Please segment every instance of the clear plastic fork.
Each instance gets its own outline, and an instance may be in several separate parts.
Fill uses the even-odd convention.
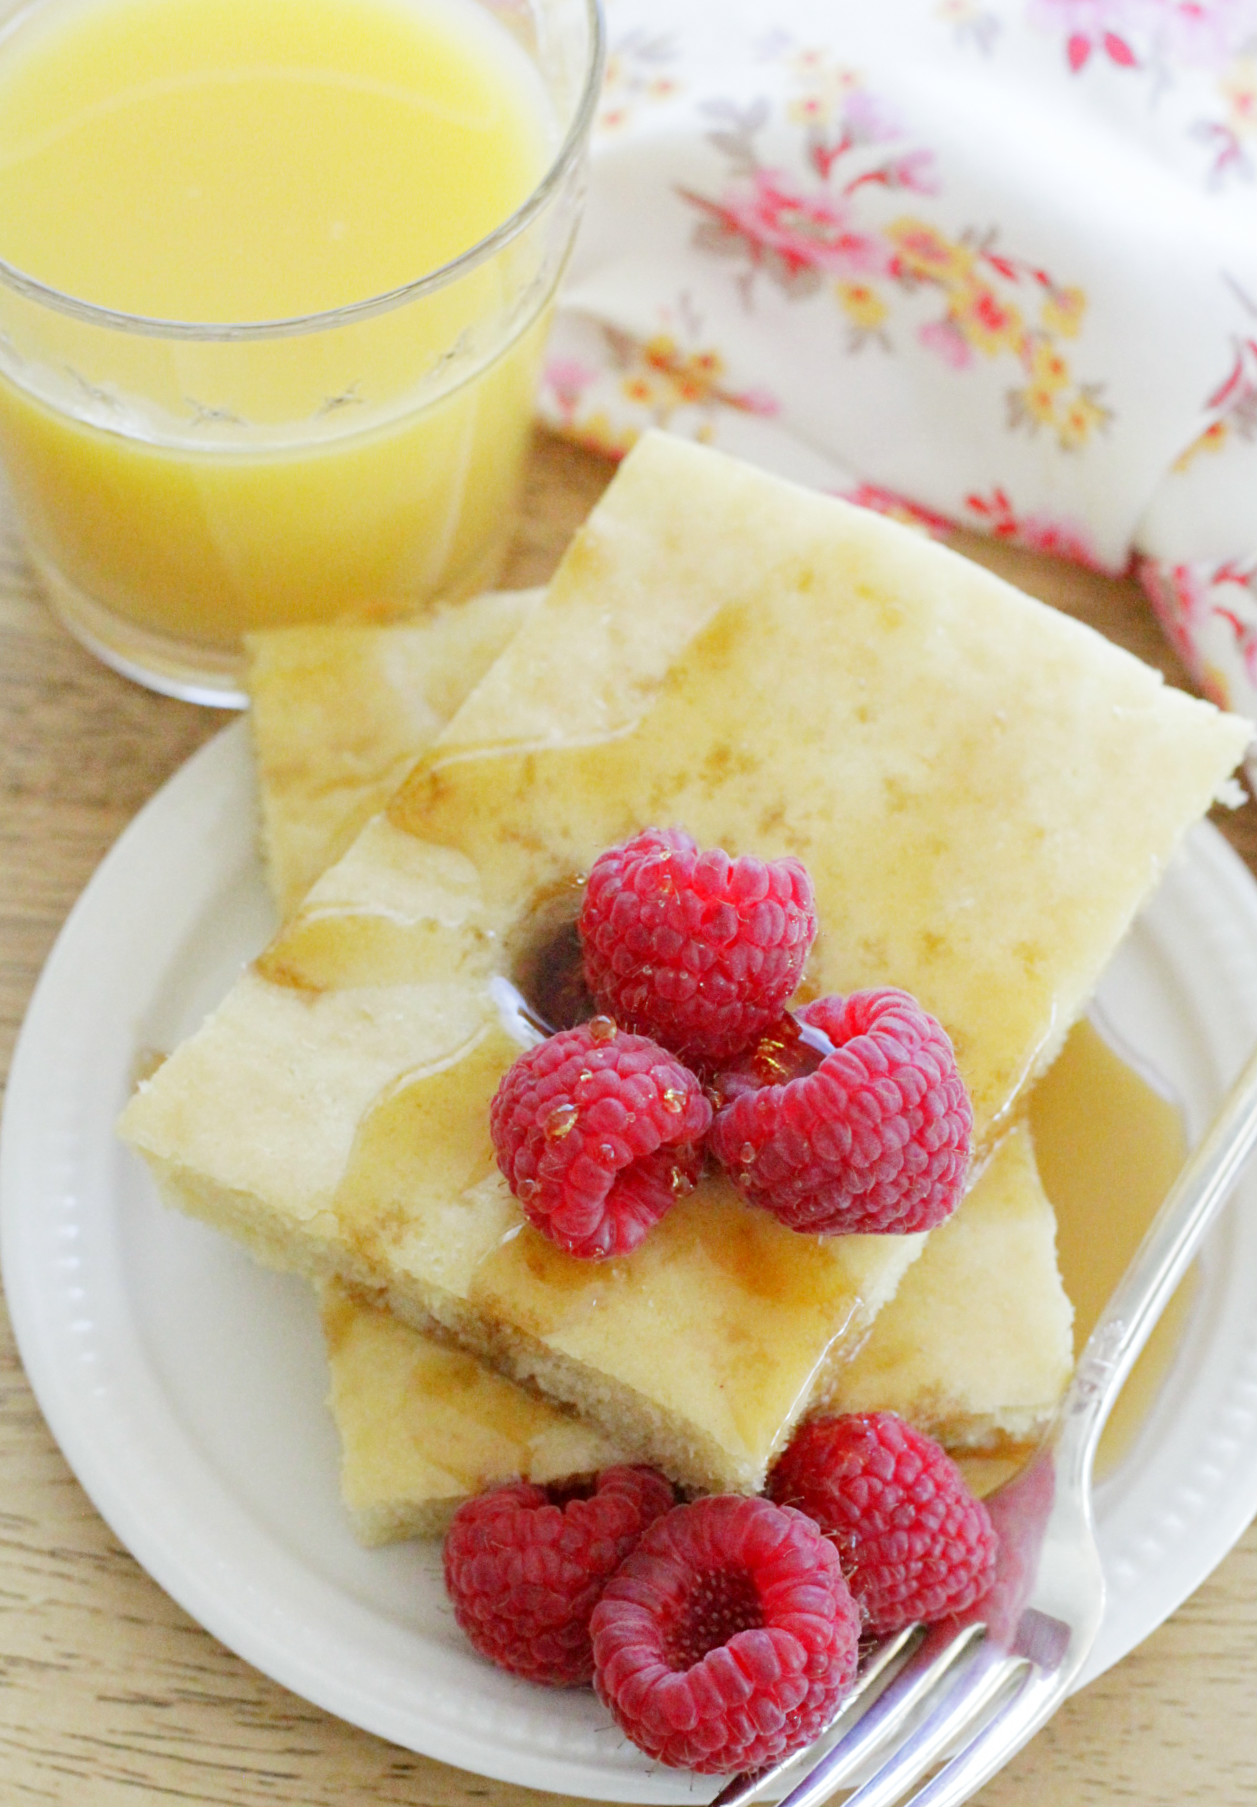
[[[843,1807],[959,1807],[1034,1735],[1069,1692],[1095,1640],[1104,1612],[1104,1582],[1094,1531],[1091,1476],[1099,1436],[1129,1371],[1257,1142],[1257,1059],[1253,1054],[1165,1200],[1089,1339],[1052,1425],[1031,1463],[987,1501],[1000,1535],[1000,1554],[993,1588],[970,1617],[900,1634],[872,1648],[807,1772],[781,1800],[780,1807],[819,1807],[841,1788],[853,1788]],[[737,1777],[717,1795],[712,1807],[743,1807],[793,1775],[809,1755],[796,1753],[767,1769]]]

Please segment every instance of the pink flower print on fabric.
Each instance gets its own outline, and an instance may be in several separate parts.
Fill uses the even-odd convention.
[[[1027,15],[1032,26],[1065,36],[1068,62],[1075,72],[1084,65],[1093,50],[1102,52],[1119,66],[1133,68],[1168,61],[1206,69],[1221,69],[1250,41],[1257,26],[1252,0],[1030,0]]]
[[[1076,74],[1086,65],[1094,50],[1099,50],[1120,67],[1134,68],[1139,60],[1125,33],[1131,21],[1132,0],[1031,0],[1027,14],[1032,24],[1051,32],[1064,32],[1067,63]]]
[[[884,102],[865,88],[854,88],[847,99],[844,114],[844,126],[852,144],[867,144],[889,142],[903,135],[901,122]]]
[[[1198,569],[1189,564],[1171,564],[1145,557],[1136,560],[1135,573],[1169,641],[1186,667],[1200,680],[1199,629],[1208,612],[1208,590]]]
[[[965,523],[984,534],[1106,574],[1113,574],[1098,555],[1085,525],[1038,509],[1018,517],[1005,491],[997,486],[986,497],[975,493],[964,497],[964,507],[971,519]],[[866,482],[836,493],[843,499],[925,532],[937,539],[946,540],[958,523],[947,516],[916,503],[898,492]]]
[[[871,316],[885,304],[875,297],[854,298],[840,285],[890,275],[896,257],[881,232],[862,228],[856,221],[853,200],[864,189],[932,194],[938,192],[933,153],[921,145],[880,155],[881,147],[905,136],[900,121],[883,100],[865,88],[858,74],[819,49],[794,53],[788,66],[803,92],[785,105],[786,119],[802,128],[799,149],[806,174],[798,175],[760,160],[755,139],[768,123],[771,109],[764,97],[745,105],[714,98],[702,108],[716,126],[707,139],[732,165],[730,182],[716,198],[681,189],[681,197],[707,215],[695,234],[696,247],[719,255],[749,255],[751,269],[737,279],[749,306],[754,276],[762,271],[794,298],[815,293],[826,278],[836,279],[839,304],[857,327],[856,345],[879,325]]]
[[[734,280],[749,310],[757,277],[764,274],[792,300],[807,300],[827,289],[848,321],[847,350],[856,354],[872,341],[892,354],[891,305],[895,288],[908,297],[925,284],[942,293],[942,313],[915,328],[919,344],[957,374],[971,368],[976,356],[1015,359],[1024,376],[1007,394],[1006,424],[1012,430],[1051,431],[1062,452],[1080,452],[1113,417],[1100,397],[1102,384],[1075,381],[1056,341],[1078,336],[1087,302],[1082,289],[1059,283],[1037,263],[1000,250],[994,229],[947,237],[930,220],[908,215],[865,226],[861,190],[909,188],[932,193],[936,187],[934,154],[920,145],[872,162],[860,147],[901,131],[890,111],[864,88],[855,73],[811,51],[794,59],[808,86],[803,102],[791,102],[786,115],[803,128],[800,152],[810,177],[760,163],[756,140],[769,123],[770,104],[762,97],[748,105],[713,99],[703,109],[718,126],[707,139],[734,167],[724,190],[714,197],[679,188],[680,197],[703,214],[692,241],[700,251],[744,262]]]
[[[760,168],[744,181],[729,186],[718,203],[683,190],[684,196],[747,248],[756,264],[772,258],[790,275],[809,270],[842,277],[885,274],[890,268],[889,252],[876,234],[857,230],[852,223],[852,209],[846,200],[823,191],[806,192],[784,172]]]
[[[954,319],[949,316],[942,319],[925,323],[918,330],[918,340],[928,350],[936,354],[952,369],[958,371],[966,369],[973,361],[973,355],[968,340]]]
[[[1025,336],[1022,314],[1015,306],[1004,301],[992,286],[976,279],[957,286],[952,292],[952,318],[970,344],[989,357],[1005,350],[1020,352]]]
[[[1112,573],[1097,552],[1088,529],[1084,524],[1037,509],[1019,517],[1004,489],[997,486],[984,496],[975,492],[965,496],[964,505],[978,531],[1100,572]]]
[[[1136,564],[1136,573],[1167,636],[1203,693],[1220,706],[1252,714],[1254,692],[1257,688],[1257,563],[1230,560],[1219,563],[1180,563],[1142,557]],[[1254,775],[1253,756],[1250,751],[1249,772]]]
[[[1028,22],[1051,34],[1063,36],[1067,66],[1078,76],[1095,59],[1147,77],[1151,106],[1183,71],[1194,69],[1215,73],[1220,110],[1189,125],[1190,136],[1213,151],[1207,179],[1212,188],[1232,177],[1250,180],[1255,172],[1244,142],[1257,133],[1257,0],[1029,0]]]
[[[546,364],[543,373],[543,385],[556,411],[563,422],[571,424],[577,415],[585,392],[597,379],[598,371],[575,358],[553,358]]]
[[[896,254],[896,274],[902,277],[937,282],[945,286],[970,279],[977,256],[971,245],[950,239],[930,223],[914,218],[903,218],[893,222],[888,229]]]
[[[1113,574],[1096,552],[1087,528],[1078,522],[1049,516],[1042,511],[1033,511],[1019,521],[1015,537],[1018,543],[1029,549],[1081,565],[1094,571]]]
[[[638,29],[629,32],[610,46],[605,67],[599,112],[594,126],[598,135],[614,135],[629,126],[641,105],[671,101],[681,90],[681,82],[675,68],[679,61],[679,46],[671,36]]]
[[[734,383],[724,355],[710,339],[705,321],[688,291],[657,309],[658,329],[643,339],[604,320],[587,322],[584,343],[547,359],[538,401],[544,419],[568,437],[600,453],[619,458],[649,426],[664,428],[706,444],[716,441],[722,418],[733,414],[769,419],[780,411],[779,399],[761,386]]]
[[[939,185],[933,152],[923,149],[917,149],[888,160],[876,169],[865,172],[851,181],[842,192],[852,194],[858,187],[873,184],[892,190],[906,190],[927,196],[939,193]]]
[[[1257,439],[1257,331],[1243,330],[1233,338],[1231,362],[1225,375],[1206,399],[1204,406],[1209,422],[1171,467],[1177,472],[1186,471],[1201,453],[1220,453],[1235,441],[1252,442]],[[1232,280],[1230,285],[1249,319],[1257,322],[1257,302]]]
[[[946,312],[918,328],[918,342],[957,372],[970,368],[976,353],[988,358],[1011,356],[1019,361],[1025,380],[1007,392],[1007,425],[1033,434],[1048,428],[1063,452],[1078,452],[1111,421],[1111,410],[1100,400],[1101,384],[1075,382],[1057,339],[1077,337],[1087,302],[1082,289],[1061,286],[1042,268],[997,249],[994,235],[967,234],[953,241],[927,221],[909,217],[893,221],[885,230],[896,251],[891,273],[903,287],[927,283],[942,291]]]
[[[945,516],[915,503],[898,492],[868,483],[861,483],[852,489],[835,492],[841,499],[878,513],[923,532],[936,539],[945,540],[955,524]]]
[[[1187,65],[1210,69],[1221,69],[1257,35],[1257,9],[1251,0],[1145,0],[1134,9],[1147,16],[1148,27],[1157,35],[1159,49],[1163,55]]]
[[[624,396],[638,407],[649,409],[655,426],[667,426],[679,409],[696,408],[711,413],[717,406],[766,417],[779,411],[776,399],[761,389],[737,391],[728,386],[725,360],[716,349],[703,345],[682,346],[669,330],[657,333],[644,343],[607,329],[608,350],[614,364],[624,372],[620,385]],[[675,313],[696,339],[702,325],[691,313],[683,296]]]
[[[1211,174],[1211,186],[1217,186],[1232,175],[1251,181],[1254,175],[1253,160],[1245,145],[1257,140],[1257,47],[1251,54],[1237,56],[1219,78],[1218,87],[1226,109],[1223,120],[1203,119],[1196,122],[1192,132],[1197,139],[1213,147],[1215,153]]]

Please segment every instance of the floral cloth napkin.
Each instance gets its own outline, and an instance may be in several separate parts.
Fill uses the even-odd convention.
[[[599,450],[620,454],[647,425],[662,425],[932,529],[972,527],[1115,573],[1133,569],[1197,680],[1219,701],[1257,718],[1257,0],[607,0],[609,60],[593,152],[589,202],[548,357],[540,406],[547,424]]]

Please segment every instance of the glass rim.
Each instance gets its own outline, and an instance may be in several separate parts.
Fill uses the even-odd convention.
[[[582,0],[589,36],[589,52],[584,83],[569,127],[547,170],[522,203],[497,228],[446,263],[420,277],[379,294],[333,308],[300,315],[250,322],[194,322],[131,313],[88,302],[40,281],[0,257],[0,281],[21,296],[91,325],[151,338],[227,342],[288,337],[330,329],[384,313],[443,288],[489,259],[526,229],[544,209],[584,153],[601,87],[605,54],[605,34],[602,0]]]

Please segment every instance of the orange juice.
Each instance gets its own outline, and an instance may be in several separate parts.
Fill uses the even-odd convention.
[[[19,15],[0,41],[0,258],[14,271],[86,306],[68,308],[11,280],[0,301],[0,449],[36,558],[64,596],[155,637],[230,651],[246,629],[353,614],[386,617],[476,582],[504,535],[525,438],[547,303],[566,246],[522,233],[427,294],[407,287],[461,258],[525,203],[552,162],[561,125],[527,51],[491,13],[467,0],[57,0]]]

